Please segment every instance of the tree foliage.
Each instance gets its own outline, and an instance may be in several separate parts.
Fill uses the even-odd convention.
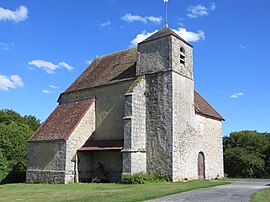
[[[0,176],[0,180],[12,171],[14,173],[21,173],[25,172],[27,167],[28,153],[28,148],[27,141],[33,133],[40,125],[40,120],[33,116],[22,116],[16,112],[12,110],[0,110],[0,172],[1,170]]]
[[[256,131],[241,131],[239,132],[234,132],[230,134],[230,136],[223,138],[224,154],[224,163],[225,173],[230,177],[266,177],[270,175],[270,169],[269,165],[270,161],[269,157],[270,151],[270,133],[259,133]]]

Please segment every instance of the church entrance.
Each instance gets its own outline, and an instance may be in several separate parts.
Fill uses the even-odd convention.
[[[205,158],[203,152],[200,152],[198,155],[198,179],[203,180],[205,179]]]

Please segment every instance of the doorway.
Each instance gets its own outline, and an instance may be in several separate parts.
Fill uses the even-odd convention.
[[[204,180],[205,178],[205,157],[203,152],[199,152],[198,157],[198,179],[200,180]]]

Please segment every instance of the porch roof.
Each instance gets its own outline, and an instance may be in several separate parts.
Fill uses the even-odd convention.
[[[124,141],[123,139],[120,139],[116,140],[87,140],[85,144],[79,149],[77,150],[80,151],[107,151],[118,150],[122,150],[123,148]]]

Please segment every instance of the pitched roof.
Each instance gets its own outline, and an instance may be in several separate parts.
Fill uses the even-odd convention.
[[[99,57],[91,63],[91,64],[75,81],[65,92],[66,93],[99,86],[113,83],[125,80],[137,78],[136,77],[137,48],[133,48],[135,49],[130,49],[111,54],[105,56]],[[194,99],[195,109],[196,113],[212,118],[220,120],[224,120],[224,118],[204,99],[194,90]]]
[[[94,98],[90,98],[92,99],[87,99],[79,101],[62,104],[59,104],[53,112],[45,121],[33,135],[28,141],[38,141],[51,140],[62,139],[67,140],[76,127],[83,117],[94,101]]]
[[[210,118],[219,119],[217,120],[222,120],[224,121],[225,119],[210,105],[200,94],[195,91],[194,92],[194,99],[195,111],[198,115],[199,114],[206,116]]]
[[[143,41],[140,43],[143,43],[154,40],[160,38],[167,36],[170,36],[171,35],[179,39],[188,45],[192,47],[192,45],[191,45],[182,38],[179,35],[169,28],[165,26],[166,27],[164,27],[160,30],[149,37],[147,38]]]
[[[109,84],[133,78],[136,73],[136,67],[137,57],[137,48],[132,48],[134,49],[130,49],[103,56],[96,58],[88,67],[72,84],[65,92],[69,92],[76,91],[81,89],[90,88],[107,84]]]

